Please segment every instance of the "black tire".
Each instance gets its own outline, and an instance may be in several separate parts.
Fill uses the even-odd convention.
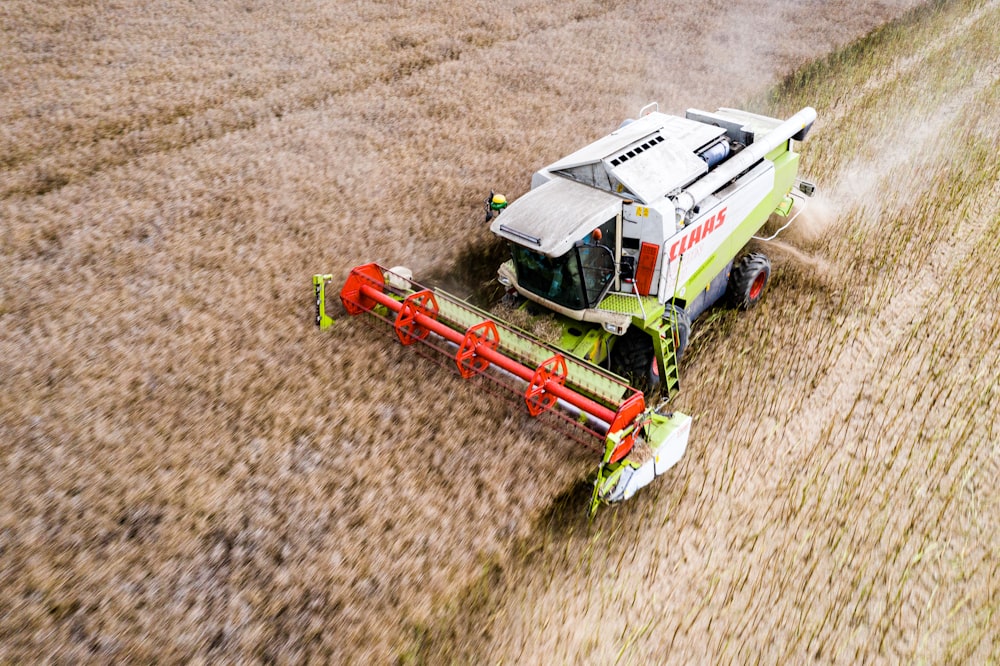
[[[682,358],[690,337],[692,322],[686,310],[678,306],[667,303],[663,317],[666,322],[670,324],[673,332],[676,359],[678,364]]]
[[[731,304],[735,307],[745,310],[751,309],[761,300],[771,272],[771,265],[767,255],[755,252],[745,255],[736,262],[730,275],[729,286],[729,296]]]
[[[613,372],[627,379],[630,385],[640,390],[653,389],[659,384],[659,376],[654,372],[655,356],[652,340],[643,330],[635,326],[631,326],[615,343],[610,352],[610,365]]]

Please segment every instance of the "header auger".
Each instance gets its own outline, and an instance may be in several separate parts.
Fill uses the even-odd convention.
[[[562,327],[559,342],[547,343],[452,295],[418,285],[406,269],[367,264],[353,268],[341,291],[341,301],[349,315],[367,314],[392,326],[401,345],[420,343],[438,352],[465,379],[488,379],[516,394],[530,416],[554,416],[571,436],[604,451],[595,481],[592,513],[600,502],[626,499],[675,464],[686,450],[692,418],[666,406],[679,389],[678,361],[688,342],[692,322],[726,295],[737,308],[751,308],[761,298],[771,270],[766,255],[748,250],[748,243],[773,214],[782,218],[814,192],[814,185],[797,179],[798,159],[792,144],[805,138],[816,116],[808,106],[784,121],[732,109],[712,113],[689,110],[684,118],[666,115],[651,104],[617,130],[534,174],[530,191],[512,203],[492,191],[485,204],[492,232],[510,245],[511,259],[499,267],[498,278],[510,299],[535,317],[551,317]],[[325,286],[332,276],[316,275],[317,324],[324,329],[332,322],[325,312]],[[654,408],[646,398],[655,394],[665,399]]]

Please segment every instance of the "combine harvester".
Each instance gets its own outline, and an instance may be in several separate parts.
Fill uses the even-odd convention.
[[[500,283],[536,317],[543,311],[561,324],[562,338],[554,345],[542,341],[445,292],[421,287],[406,269],[369,264],[353,268],[340,293],[348,314],[368,314],[392,324],[401,344],[423,343],[451,360],[463,378],[484,377],[521,395],[530,415],[554,414],[579,441],[596,442],[603,455],[596,477],[591,512],[601,503],[626,499],[679,461],[687,446],[692,418],[667,406],[679,389],[678,362],[686,347],[692,321],[727,294],[736,307],[749,308],[759,301],[771,271],[766,255],[746,251],[747,244],[774,213],[787,218],[795,202],[814,193],[812,185],[797,178],[799,159],[792,141],[803,141],[817,115],[809,106],[784,121],[726,108],[713,113],[689,110],[684,118],[663,114],[654,103],[607,136],[533,174],[531,191],[509,205],[500,194],[486,201],[492,232],[509,243],[512,257],[497,270]],[[317,325],[326,329],[332,322],[325,310],[325,285],[333,276],[315,275]],[[657,393],[663,400],[654,407],[646,396]]]

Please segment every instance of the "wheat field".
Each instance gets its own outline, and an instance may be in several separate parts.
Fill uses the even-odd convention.
[[[551,511],[538,539],[523,543],[515,564],[492,573],[491,592],[470,591],[471,616],[457,605],[413,636],[423,655],[500,663],[996,663],[1000,657],[1000,531],[1000,439],[996,295],[1000,286],[1000,229],[998,140],[1000,3],[954,4],[923,11],[791,76],[761,103],[786,112],[814,99],[823,123],[803,148],[803,160],[827,189],[787,247],[772,252],[780,264],[768,302],[749,315],[725,312],[693,341],[680,402],[697,415],[698,443],[670,476],[631,506],[589,526],[566,505]]]
[[[705,3],[574,1],[549,6],[520,2],[265,2],[33,3],[12,0],[0,6],[0,249],[0,661],[266,661],[530,663],[857,661],[996,662],[998,589],[997,283],[998,237],[996,2],[825,4],[822,12],[795,2]],[[628,503],[586,523],[580,485],[595,454],[537,425],[503,399],[479,391],[340,312],[330,333],[314,329],[310,275],[344,275],[359,262],[403,263],[469,294],[489,277],[499,255],[482,222],[481,201],[489,189],[521,195],[532,170],[607,132],[651,99],[667,111],[735,105],[782,116],[811,103],[821,116],[803,151],[803,165],[824,194],[775,256],[773,289],[760,308],[749,314],[721,313],[699,328],[685,366],[680,405],[698,418],[688,455],[672,473]]]

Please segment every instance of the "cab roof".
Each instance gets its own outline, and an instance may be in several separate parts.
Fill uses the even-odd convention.
[[[558,257],[570,250],[576,241],[581,240],[594,229],[616,216],[621,211],[622,197],[564,178],[554,178],[531,190],[509,205],[491,224],[491,232],[501,237],[550,257]]]

